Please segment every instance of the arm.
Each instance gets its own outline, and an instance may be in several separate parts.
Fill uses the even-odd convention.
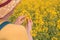
[[[29,40],[28,37],[26,30],[23,26],[20,26],[21,31],[20,32],[20,40]]]
[[[27,20],[26,30],[28,35],[29,40],[33,40],[32,35],[31,36],[30,32],[32,29],[32,23],[33,25],[32,20],[28,19]],[[21,25],[24,21],[25,20],[25,16],[20,16],[20,18],[19,16],[15,22],[15,24]]]
[[[28,34],[29,40],[33,40],[32,36],[30,32],[31,32],[33,23],[31,19],[29,20],[28,18],[27,23],[29,24],[26,25],[26,29]]]

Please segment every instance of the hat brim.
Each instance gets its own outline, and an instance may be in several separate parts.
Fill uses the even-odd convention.
[[[19,0],[13,0],[5,6],[0,8],[0,14],[3,14],[1,16],[3,17],[7,14],[12,10],[14,9],[16,5],[21,1]]]

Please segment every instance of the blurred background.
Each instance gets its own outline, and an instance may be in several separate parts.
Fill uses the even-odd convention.
[[[32,35],[34,40],[60,40],[60,0],[21,0],[21,1],[16,7],[14,10],[13,15],[8,19],[13,23],[14,23],[17,17],[18,18],[20,16],[24,15],[28,17],[26,18],[32,19],[33,23],[32,32],[31,30],[31,35]],[[26,24],[26,20],[25,22],[21,25],[25,25]]]

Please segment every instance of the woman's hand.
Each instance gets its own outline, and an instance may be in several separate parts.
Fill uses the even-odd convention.
[[[15,22],[15,24],[20,25],[24,22],[25,18],[25,16],[21,16],[17,18]]]
[[[31,19],[27,19],[27,22],[26,27],[29,39],[29,40],[33,40],[32,36],[30,32],[32,29],[32,27],[33,23]]]
[[[27,21],[26,28],[29,33],[32,29],[32,27],[33,23],[31,19],[27,19]]]
[[[26,18],[25,16],[20,16],[20,18],[19,16],[15,22],[15,24],[21,25],[25,20],[25,18],[27,22],[26,27],[25,25],[26,29],[26,30],[28,34],[29,40],[33,40],[32,35],[31,36],[30,32],[32,29],[32,27],[33,23],[31,19],[27,19]]]
[[[25,16],[21,16],[16,19],[15,24],[20,25],[25,21],[25,18],[27,22],[26,27],[27,31],[29,31],[29,33],[32,29],[32,27],[33,23],[31,19],[26,19],[26,17]]]

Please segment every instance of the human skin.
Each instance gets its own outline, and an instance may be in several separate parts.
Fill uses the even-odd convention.
[[[20,34],[19,34],[20,36],[19,36],[20,37],[20,40],[28,40],[28,36],[27,36],[27,33],[24,27],[23,28],[19,25],[20,26],[19,28],[21,28],[22,31],[19,31]],[[7,21],[10,15],[12,15],[12,11],[6,15],[4,17],[0,18],[0,23],[3,23],[4,21]],[[15,30],[15,27],[12,26],[16,26],[16,24],[13,24],[13,25],[12,24],[6,25],[11,28],[11,25],[13,29],[10,30],[13,30],[14,29]],[[7,28],[7,31],[9,28],[6,27],[6,28],[3,28],[2,30],[6,30],[6,28]],[[8,32],[10,31],[7,32],[8,33],[7,35],[11,35]],[[2,34],[4,33],[5,34],[5,31]],[[1,30],[0,32],[2,32]],[[18,26],[16,27],[17,28]],[[17,32],[17,31],[16,31]],[[12,33],[12,32],[11,32]],[[17,33],[18,34],[18,33]],[[25,36],[24,36],[25,35]],[[7,37],[7,36],[6,36]],[[13,36],[12,36],[13,37]],[[11,39],[11,38],[10,38]],[[19,39],[19,38],[18,39]]]
[[[0,30],[0,39],[2,39],[1,37],[4,36],[5,37],[6,34],[6,38],[10,40],[11,39],[11,40],[30,40],[28,39],[27,33],[25,28],[20,25],[16,25],[16,24],[8,24],[8,25],[6,25],[2,30]],[[0,24],[2,24],[4,21],[8,21],[8,19],[12,14],[13,13],[13,9],[11,11],[9,11],[9,13],[7,13],[6,15],[4,15],[4,12],[3,12],[2,13],[0,12]],[[15,35],[15,34],[18,34],[18,35]],[[16,32],[14,33],[14,31]],[[12,36],[14,34],[14,36]],[[16,37],[16,39],[14,39]],[[3,10],[0,10],[3,11]],[[17,27],[17,30],[16,30]],[[19,31],[19,34],[18,34]],[[2,15],[3,14],[3,16]],[[8,37],[10,37],[8,38]],[[6,10],[5,10],[6,11]],[[12,29],[11,28],[12,28]],[[8,31],[7,30],[8,30]],[[7,31],[7,32],[6,32]],[[10,32],[10,33],[9,33]],[[18,35],[19,35],[19,36]],[[12,36],[12,37],[11,37]],[[17,36],[17,37],[16,36]],[[14,38],[13,38],[14,37]],[[20,37],[20,38],[19,38]]]
[[[6,10],[3,12],[3,10],[0,11],[0,20],[3,20],[3,21],[8,21],[9,16],[12,15],[13,11],[14,8],[10,11],[5,16],[4,13]],[[29,26],[28,25],[31,25],[31,24],[29,24],[28,22],[26,30],[28,30],[27,33],[28,33],[28,36],[32,36],[30,35],[30,30],[28,30],[28,28]],[[19,24],[23,23],[23,20],[21,20]],[[17,23],[15,23],[16,25]],[[31,38],[29,37],[31,39],[32,37]],[[22,19],[22,18],[20,17]],[[2,11],[2,12],[1,12]],[[3,15],[3,16],[2,15]],[[1,23],[1,22],[0,22]],[[31,27],[31,26],[30,27]],[[29,28],[30,29],[30,28]]]
[[[27,20],[25,16],[21,16],[17,18],[15,22],[15,24],[16,24],[20,25],[24,22],[25,18],[27,22],[27,23],[25,27],[28,34],[29,40],[33,40],[32,36],[30,32],[31,32],[33,23],[31,19],[28,19]]]
[[[26,30],[28,35],[28,34],[29,40],[33,40],[31,35],[30,32],[32,30],[32,20],[31,19],[26,20],[28,22],[25,27],[26,27]],[[20,16],[19,18],[18,17],[14,24],[21,25],[24,22],[25,16]],[[10,17],[10,15],[12,15],[13,12],[13,10],[3,17],[4,17],[0,18],[0,20],[7,20]],[[18,21],[18,20],[21,20],[21,21]],[[21,19],[22,19],[22,20]]]

